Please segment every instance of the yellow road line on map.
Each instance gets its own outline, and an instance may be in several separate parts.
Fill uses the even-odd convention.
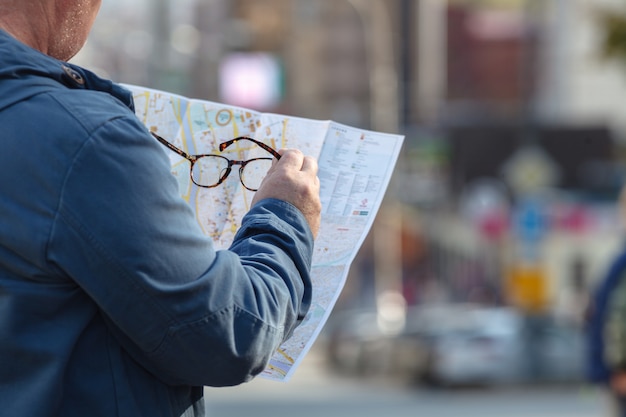
[[[273,365],[269,364],[268,367],[268,368],[274,372],[276,372],[283,376],[283,377],[286,376],[287,372],[284,370]]]
[[[282,143],[281,147],[284,148],[287,146],[286,143],[286,133],[288,122],[289,121],[285,118],[282,123],[283,124],[282,133]]]
[[[144,91],[143,93],[136,95],[133,96],[135,97],[139,97],[143,95],[145,98],[144,113],[143,111],[144,117],[142,123],[145,125],[147,121],[149,104],[150,93],[148,91]]]
[[[182,126],[182,119],[183,119],[181,114],[180,99],[175,99],[177,100],[169,102],[172,104],[172,105],[176,119],[180,126]],[[177,105],[174,104],[176,103]]]
[[[292,364],[295,362],[293,358],[286,353],[283,349],[278,349],[277,352],[285,358],[288,362]]]

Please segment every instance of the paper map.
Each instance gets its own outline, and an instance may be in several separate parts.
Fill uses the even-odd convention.
[[[350,266],[373,223],[376,214],[380,206],[397,160],[404,137],[359,129],[329,121],[313,120],[274,114],[263,114],[247,109],[207,101],[190,99],[161,91],[126,85],[133,92],[137,116],[147,127],[189,154],[219,154],[218,143],[240,136],[248,136],[276,148],[299,148],[304,154],[318,158],[322,206],[321,226],[315,245],[312,267],[313,297],[310,311],[291,337],[277,351],[262,375],[269,379],[287,381],[313,344],[327,319],[344,285]],[[178,182],[181,196],[191,205],[204,232],[214,240],[216,250],[228,249],[244,215],[248,210],[254,193],[242,187],[237,172],[233,172],[220,186],[213,188],[196,187],[190,180],[188,161],[175,153],[168,151],[172,166],[172,172]],[[261,148],[248,141],[239,141],[236,159],[250,159]]]

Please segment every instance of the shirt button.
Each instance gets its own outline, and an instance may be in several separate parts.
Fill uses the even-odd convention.
[[[68,66],[64,65],[63,64],[62,68],[66,75],[77,84],[82,85],[84,85],[85,81],[82,75],[77,71]]]

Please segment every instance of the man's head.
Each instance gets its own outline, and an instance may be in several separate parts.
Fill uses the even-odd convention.
[[[100,6],[102,0],[0,0],[0,28],[6,31],[22,42],[49,55],[61,60],[68,60],[80,50],[86,41]]]

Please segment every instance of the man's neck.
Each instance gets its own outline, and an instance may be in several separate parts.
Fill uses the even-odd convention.
[[[48,54],[48,41],[48,32],[47,25],[32,23],[38,21],[35,16],[26,16],[18,11],[12,9],[6,12],[0,13],[0,28],[19,41],[45,54]]]

